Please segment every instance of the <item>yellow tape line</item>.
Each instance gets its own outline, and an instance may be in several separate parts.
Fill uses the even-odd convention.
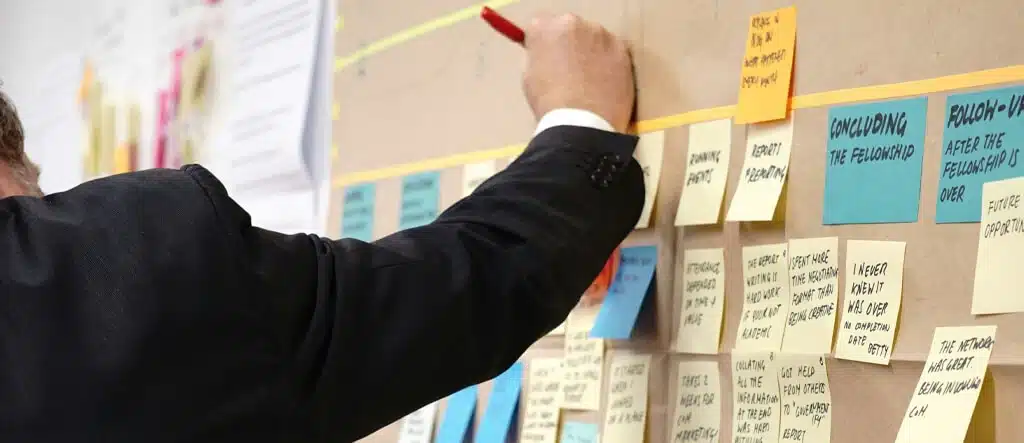
[[[1024,80],[1024,64],[1008,67],[899,83],[870,86],[814,93],[793,97],[790,102],[793,109],[802,109],[857,102],[882,100],[1015,82]],[[341,175],[332,180],[335,187],[343,187],[350,184],[373,181],[425,171],[449,168],[465,164],[514,156],[522,152],[526,144],[519,144],[497,149],[484,150],[396,165],[383,168]],[[653,132],[695,123],[733,117],[736,105],[730,105],[685,112],[638,122],[636,128],[638,133]]]
[[[374,42],[347,56],[336,57],[334,69],[337,72],[363,59],[434,31],[477,17],[484,6],[496,9],[520,2],[520,0],[491,0],[464,8],[449,14],[404,30],[383,39]]]

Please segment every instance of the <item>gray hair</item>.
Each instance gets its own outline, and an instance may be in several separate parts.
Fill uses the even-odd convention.
[[[24,130],[13,102],[8,95],[0,91],[0,161],[4,162],[11,170],[14,178],[30,195],[39,196],[43,195],[38,183],[40,171],[38,166],[29,159],[24,149]]]

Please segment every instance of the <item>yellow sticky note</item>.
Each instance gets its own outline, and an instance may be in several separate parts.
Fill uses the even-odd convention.
[[[796,7],[789,7],[757,14],[751,17],[745,53],[741,70],[741,78],[735,122],[741,124],[776,120],[786,118],[795,51],[796,25]]]
[[[641,134],[634,156],[643,170],[645,186],[645,201],[640,218],[637,223],[636,228],[645,228],[649,226],[656,198],[662,165],[664,145],[664,131]]]
[[[790,295],[787,258],[788,252],[788,243],[745,247],[742,249],[744,292],[744,302],[737,334],[735,349],[739,351],[775,351],[780,349],[782,344]]]
[[[611,376],[608,385],[608,402],[605,412],[602,439],[603,443],[636,443],[644,440],[647,412],[648,384],[651,360],[651,355],[618,355],[613,357],[610,367]]]
[[[721,398],[720,377],[717,361],[683,361],[678,364],[676,380],[677,392],[670,442],[719,442],[721,422]]]
[[[896,443],[959,443],[964,441],[985,376],[996,333],[996,326],[970,326],[966,327],[940,327],[935,330],[929,353],[914,393],[897,434]]]
[[[839,328],[835,353],[836,358],[886,365],[890,360],[901,301],[905,247],[905,242],[848,240],[846,250],[846,263],[843,313]]]
[[[830,443],[832,402],[824,356],[804,354],[779,354],[777,364],[781,398],[780,443],[801,443],[805,442]]]
[[[733,405],[733,441],[754,441],[764,443],[778,443],[780,431],[781,399],[779,381],[777,376],[776,355],[772,352],[747,352],[737,351],[732,353]]]
[[[719,349],[724,301],[725,274],[724,251],[720,248],[715,249],[690,249],[684,251],[683,278],[683,298],[680,310],[678,327],[673,349],[678,352],[702,354],[717,354]]]
[[[781,352],[817,354],[830,354],[832,347],[838,301],[839,270],[838,257],[838,237],[833,237],[820,238],[794,239],[789,240],[789,275],[791,296],[789,302],[787,323]]]
[[[982,204],[972,306],[971,311],[973,315],[1018,312],[1024,312],[1024,298],[1020,297],[1017,283],[1020,273],[1020,264],[1024,259],[1024,185],[1024,177],[984,183],[982,191]]]
[[[463,167],[462,190],[463,197],[470,195],[478,186],[496,173],[497,167],[494,159],[475,163],[467,164]]]
[[[598,411],[600,407],[604,362],[604,340],[595,338],[589,338],[589,332],[596,318],[597,309],[578,309],[569,315],[566,329],[561,408],[565,409]]]
[[[731,122],[727,119],[700,123],[690,126],[687,157],[682,192],[675,219],[675,226],[684,226],[716,224],[719,219],[727,180],[731,147]]]
[[[337,121],[340,117],[340,106],[337,102],[333,102],[335,103],[332,103],[331,111],[332,119],[333,121]]]
[[[774,214],[787,177],[793,134],[793,120],[789,119],[782,122],[752,125],[748,129],[745,159],[737,188],[732,200],[726,217],[726,221],[771,221]]]
[[[543,443],[556,443],[560,410],[561,390],[561,383],[562,379],[561,368],[563,362],[561,358],[538,358],[529,361],[528,382],[525,403],[525,415],[520,436],[520,442]]]

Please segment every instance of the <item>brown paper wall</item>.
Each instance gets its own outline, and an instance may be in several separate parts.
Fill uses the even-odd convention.
[[[742,302],[740,247],[806,237],[839,236],[842,254],[849,238],[907,241],[902,313],[891,366],[880,366],[829,359],[828,364],[834,409],[832,442],[892,442],[912,392],[936,326],[999,324],[989,379],[968,442],[1024,442],[1024,423],[1016,417],[1015,404],[1024,394],[1024,328],[1019,314],[975,318],[969,314],[978,224],[935,225],[934,213],[946,92],[930,94],[919,223],[823,227],[821,220],[824,178],[827,107],[796,110],[793,148],[783,223],[739,224],[681,230],[671,226],[680,193],[688,128],[668,128],[654,227],[632,234],[627,243],[659,245],[656,313],[637,340],[609,343],[609,352],[647,352],[655,355],[650,383],[648,443],[669,442],[675,363],[684,359],[717,358],[722,372],[722,442],[731,439],[730,357]],[[523,24],[534,11],[573,11],[626,36],[633,44],[640,94],[641,120],[735,103],[747,21],[752,13],[795,4],[798,8],[798,29],[794,95],[932,78],[1024,63],[1024,49],[1018,35],[1024,24],[1019,1],[991,0],[968,3],[952,0],[862,1],[582,0],[523,0],[501,9],[508,18]],[[519,89],[524,53],[478,21],[470,18],[371,55],[336,73],[335,98],[341,110],[333,135],[341,151],[334,165],[335,174],[355,173],[525,142],[535,125]],[[727,266],[725,332],[719,357],[675,355],[666,352],[678,319],[679,293],[674,276],[684,248],[725,247]],[[345,24],[336,37],[338,55],[344,56],[405,29],[476,3],[472,0],[346,0],[338,6]],[[378,181],[375,221],[377,237],[394,231],[397,226],[400,176]],[[727,199],[731,199],[742,162],[745,128],[735,125]],[[452,204],[460,195],[461,167],[443,168],[442,204]],[[562,337],[545,337],[523,357],[562,355]],[[373,443],[397,441],[395,425],[364,440]],[[600,413],[566,412],[564,418],[600,422]],[[340,225],[340,192],[334,192],[331,227]],[[481,389],[477,420],[485,409],[488,388]]]

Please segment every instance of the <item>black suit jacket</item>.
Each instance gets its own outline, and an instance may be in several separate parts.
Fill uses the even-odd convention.
[[[644,193],[642,171],[631,157],[636,137],[574,127],[556,127],[539,134],[519,158],[428,225],[400,232],[370,243],[347,239],[333,241],[312,235],[284,235],[251,226],[249,217],[208,171],[196,165],[177,170],[152,170],[103,178],[42,199],[17,197],[0,199],[0,442],[346,442],[356,440],[420,407],[461,388],[490,379],[511,365],[533,342],[564,320],[614,248],[628,235],[640,215]]]

